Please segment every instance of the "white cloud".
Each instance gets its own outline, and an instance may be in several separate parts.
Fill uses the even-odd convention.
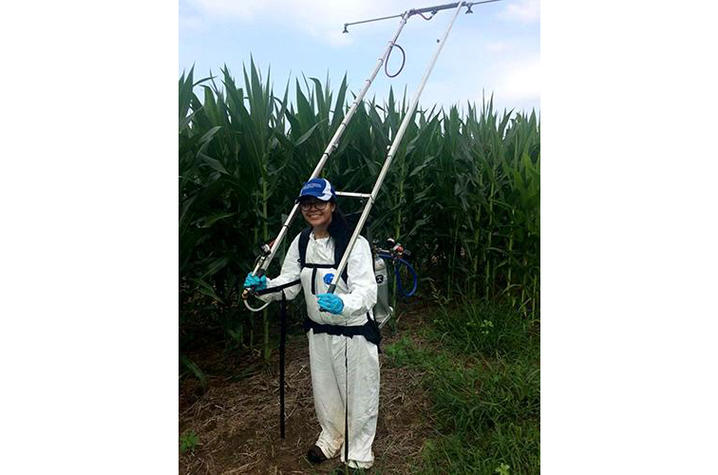
[[[514,101],[537,100],[540,96],[541,75],[539,58],[535,57],[521,62],[509,63],[499,76],[496,86],[496,93],[506,100]]]
[[[422,103],[430,104],[436,102],[446,105],[458,102],[462,105],[467,101],[480,105],[484,95],[487,101],[493,93],[495,110],[512,109],[522,109],[527,111],[533,108],[538,109],[540,104],[541,82],[541,72],[539,56],[526,56],[521,59],[499,60],[492,60],[489,66],[473,63],[445,65],[445,69],[454,72],[441,78],[433,78],[422,99]],[[458,67],[463,67],[460,74],[456,73]]]
[[[503,16],[508,19],[517,20],[526,23],[538,22],[540,15],[540,7],[539,0],[519,0],[508,4],[503,12]]]

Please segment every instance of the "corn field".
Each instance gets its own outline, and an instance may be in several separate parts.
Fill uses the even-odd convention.
[[[303,182],[308,178],[353,99],[345,78],[336,90],[314,78],[298,78],[275,94],[268,72],[264,78],[253,62],[243,69],[243,82],[239,86],[225,66],[217,77],[194,80],[192,69],[179,78],[179,199],[180,331],[185,336],[202,327],[221,328],[231,340],[243,346],[268,348],[269,315],[249,313],[241,303],[241,286],[257,255],[258,245],[275,238]],[[412,251],[411,261],[420,276],[419,293],[428,298],[450,299],[461,296],[499,300],[509,303],[525,315],[537,314],[539,301],[539,169],[540,159],[539,120],[534,113],[495,112],[491,99],[479,107],[469,103],[463,113],[457,109],[419,108],[405,135],[373,209],[369,231],[374,238],[394,237]],[[410,104],[406,94],[398,99],[392,91],[384,102],[365,101],[358,109],[321,175],[332,182],[336,190],[370,192],[389,146]],[[362,209],[357,199],[340,198],[339,205],[346,213]],[[284,248],[304,225],[298,218],[285,241]],[[277,274],[283,253],[281,249],[269,271],[270,276]],[[290,104],[290,87],[296,98]]]

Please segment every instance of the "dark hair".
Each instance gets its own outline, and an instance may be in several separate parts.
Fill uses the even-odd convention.
[[[345,217],[337,205],[332,213],[332,219],[327,230],[330,235],[336,240],[348,241],[350,237],[350,231],[349,226]],[[335,203],[332,199],[330,202]]]

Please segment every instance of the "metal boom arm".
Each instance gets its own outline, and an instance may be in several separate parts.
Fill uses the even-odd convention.
[[[385,161],[378,178],[372,190],[371,195],[354,230],[338,268],[336,273],[328,289],[328,293],[333,293],[337,283],[346,266],[350,254],[372,208],[390,166],[410,121],[412,121],[419,99],[429,77],[461,8],[465,5],[466,2],[459,2],[451,5],[457,6],[453,16],[445,32],[440,40],[433,57],[426,70],[409,108],[398,130],[386,157]]]
[[[483,1],[467,2],[459,2],[439,5],[417,9],[412,9],[407,11],[402,14],[388,16],[375,18],[372,19],[346,23],[344,25],[344,33],[348,32],[347,27],[349,26],[394,18],[406,15],[407,19],[416,14],[430,13],[434,14],[441,10],[456,8],[461,3],[467,7],[467,14],[472,12],[471,7],[472,5],[497,2],[502,0],[481,0]]]
[[[387,47],[382,56],[378,58],[377,62],[369,77],[365,82],[364,86],[360,92],[356,97],[352,105],[331,139],[309,179],[318,177],[330,155],[338,147],[338,143],[347,126],[363,99],[394,45],[406,23],[408,17],[405,12],[395,33],[388,43]],[[261,259],[256,265],[252,272],[253,275],[263,275],[277,252],[281,243],[286,236],[289,227],[298,214],[299,204],[295,203],[288,217],[284,223],[277,237],[272,244],[269,254]],[[246,301],[249,295],[249,291],[245,289],[242,294],[242,298]]]

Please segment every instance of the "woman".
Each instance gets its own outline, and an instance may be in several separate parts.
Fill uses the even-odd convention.
[[[304,218],[311,228],[300,233],[292,242],[283,263],[280,275],[273,279],[248,275],[244,287],[259,290],[272,288],[299,280],[296,284],[284,290],[287,299],[293,299],[303,288],[309,319],[305,324],[309,343],[310,365],[315,409],[322,431],[314,446],[307,453],[307,459],[315,465],[340,454],[342,462],[351,468],[367,469],[372,466],[374,458],[371,448],[375,435],[378,411],[379,391],[378,330],[372,311],[377,299],[377,286],[373,270],[373,260],[369,244],[365,238],[359,236],[349,257],[345,274],[339,279],[334,293],[325,293],[337,269],[340,257],[335,250],[345,248],[350,234],[346,222],[336,206],[336,194],[331,184],[326,179],[316,178],[305,183],[297,200]],[[261,296],[265,301],[280,299],[281,293],[272,293]],[[348,457],[345,457],[345,425],[349,425]]]

